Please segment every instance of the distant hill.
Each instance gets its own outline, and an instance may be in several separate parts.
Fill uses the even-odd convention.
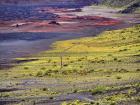
[[[100,2],[100,4],[116,7],[122,7],[128,5],[134,1],[136,0],[102,0]],[[140,0],[137,0],[138,1]]]
[[[125,13],[140,13],[140,1],[136,2],[134,2],[129,5],[123,10],[120,12]]]
[[[113,7],[123,8],[123,10],[119,12],[124,13],[140,13],[140,0],[101,0],[100,3],[101,5],[105,5]]]
[[[24,4],[43,3],[49,4],[50,3],[57,3],[62,4],[60,3],[66,4],[70,4],[71,6],[71,3],[76,4],[81,3],[85,3],[85,4],[87,3],[92,4],[92,3],[101,5],[105,5],[113,7],[123,8],[123,10],[119,12],[124,13],[140,13],[140,0],[0,0],[0,4]]]
[[[8,4],[6,3],[10,4],[14,4],[27,3],[52,3],[56,2],[63,3],[76,2],[77,4],[77,2],[81,3],[79,2],[83,2],[87,3],[85,2],[95,3],[101,0],[0,0],[0,4]]]

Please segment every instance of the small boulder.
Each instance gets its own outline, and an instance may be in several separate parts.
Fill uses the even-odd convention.
[[[19,24],[16,24],[16,27],[19,27]]]
[[[55,21],[50,21],[48,24],[60,25],[61,24]]]

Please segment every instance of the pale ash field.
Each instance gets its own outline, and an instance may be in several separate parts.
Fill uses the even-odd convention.
[[[140,58],[140,25],[138,25],[130,28],[120,29],[121,30],[107,31],[96,37],[89,37],[72,40],[60,41],[53,44],[51,50],[26,58],[16,58],[19,64],[8,70],[0,70],[0,76],[1,74],[0,83],[0,90],[1,94],[0,102],[3,103],[17,105],[62,105],[124,105],[139,105],[140,101],[140,64],[139,66]]]

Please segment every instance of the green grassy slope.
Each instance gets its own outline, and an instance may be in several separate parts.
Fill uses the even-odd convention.
[[[0,70],[0,74],[1,76],[0,81],[0,85],[4,87],[20,88],[20,87],[24,80],[40,81],[41,84],[37,85],[37,83],[31,85],[31,89],[29,84],[27,84],[17,91],[13,92],[4,92],[0,97],[5,98],[9,97],[22,98],[27,98],[32,96],[36,97],[37,96],[52,96],[64,94],[69,93],[74,93],[83,91],[87,91],[94,94],[99,91],[103,92],[104,98],[100,101],[100,96],[98,101],[102,102],[109,102],[109,104],[113,102],[124,101],[124,99],[130,100],[130,102],[132,98],[137,100],[137,95],[131,96],[129,91],[127,95],[122,93],[125,91],[120,92],[120,90],[116,90],[117,86],[124,84],[131,87],[127,90],[133,92],[133,87],[135,93],[135,88],[139,88],[137,84],[140,80],[140,47],[140,25],[138,25],[133,27],[119,30],[109,31],[103,33],[96,37],[91,37],[83,38],[72,40],[60,41],[53,44],[51,50],[33,56],[29,58],[18,58],[19,61],[26,60],[37,59],[32,61],[24,63],[19,64],[9,70]],[[104,91],[111,88],[110,85],[115,87],[115,89],[119,94],[113,93],[113,95],[104,94]],[[50,86],[48,84],[58,84],[52,88],[45,88]],[[82,103],[78,104],[73,105],[82,105]],[[92,88],[96,85],[95,89]],[[96,86],[102,86],[104,87],[98,87]],[[89,89],[93,89],[94,90],[89,90]],[[12,81],[9,83],[8,81]]]
[[[97,37],[93,38],[93,37],[82,38],[80,39],[63,41],[57,42],[52,45],[53,49],[42,53],[37,56],[29,58],[22,58],[16,59],[20,61],[24,60],[37,59],[34,61],[21,64],[21,66],[14,67],[12,70],[13,73],[15,69],[18,73],[19,69],[20,69],[20,73],[22,73],[21,71],[28,71],[25,73],[29,74],[31,73],[35,75],[38,71],[40,71],[44,73],[48,71],[50,75],[55,73],[56,71],[56,74],[62,73],[62,74],[66,72],[75,73],[75,71],[84,71],[87,66],[87,64],[90,65],[88,72],[91,70],[96,69],[103,69],[107,70],[111,68],[114,70],[118,69],[122,69],[135,70],[139,68],[138,63],[139,63],[140,47],[140,27],[139,25],[134,27],[120,30],[110,31],[105,32]],[[62,66],[61,63],[61,55],[63,62],[62,60],[63,65]],[[112,65],[116,65],[113,68],[112,67]],[[60,69],[61,67],[60,66],[64,67],[62,68],[64,69]],[[25,70],[27,66],[28,70]],[[16,72],[15,75],[17,74]]]
[[[9,78],[14,77],[27,77],[31,74],[36,77],[37,76],[41,77],[45,76],[66,75],[75,73],[80,75],[89,73],[100,70],[107,71],[122,71],[120,70],[129,71],[135,71],[140,68],[139,64],[140,46],[140,26],[136,26],[132,28],[131,28],[113,31],[109,31],[102,34],[95,38],[91,37],[87,38],[83,38],[76,40],[61,41],[54,44],[53,45],[53,49],[49,51],[45,52],[42,53],[37,56],[29,58],[21,58],[17,59],[20,61],[24,60],[36,59],[35,61],[24,63],[11,69],[11,73],[9,74]],[[62,57],[62,63],[61,60],[61,55]]]

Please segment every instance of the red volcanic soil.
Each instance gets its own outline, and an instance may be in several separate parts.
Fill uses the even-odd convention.
[[[9,22],[10,23],[6,22],[1,24],[1,27],[5,27],[5,29],[11,29],[15,31],[22,32],[74,32],[78,31],[79,32],[86,29],[86,28],[90,28],[94,27],[93,28],[97,26],[114,26],[120,24],[121,22],[117,20],[111,19],[106,18],[97,16],[76,16],[70,15],[72,16],[67,15],[63,14],[65,15],[62,15],[57,19],[55,21],[60,24],[59,25],[57,24],[48,24],[52,21],[47,20],[41,21],[43,20],[30,21],[26,21],[20,20]],[[16,27],[18,23],[18,25],[20,26]]]
[[[95,23],[96,26],[103,26],[116,25],[120,23],[120,21],[115,20],[111,20],[109,21],[103,21]]]
[[[1,23],[1,27],[3,26],[9,28],[10,30],[12,26],[12,30],[20,32],[72,32],[85,30],[86,28],[90,28],[98,26],[110,26],[117,25],[121,23],[122,22],[114,19],[106,18],[98,16],[77,16],[72,13],[74,12],[81,11],[78,9],[79,10],[73,9],[67,9],[49,8],[44,8],[42,9],[40,8],[35,11],[40,12],[43,14],[46,14],[48,12],[54,13],[59,15],[59,16],[55,21],[59,24],[48,24],[52,21],[50,20],[38,20],[34,21],[30,20],[18,20],[10,22],[6,22],[2,24]],[[18,23],[19,27],[17,29],[17,25]]]
[[[62,16],[55,21],[57,22],[61,25],[51,24],[49,24],[49,21],[39,21],[31,23],[30,27],[27,29],[26,29],[22,31],[31,32],[63,32],[76,31],[80,31],[86,29],[84,28],[99,26],[108,26],[120,24],[121,22],[117,20],[114,20],[102,17],[96,16],[80,16],[82,17],[76,16],[69,16],[66,15]]]

